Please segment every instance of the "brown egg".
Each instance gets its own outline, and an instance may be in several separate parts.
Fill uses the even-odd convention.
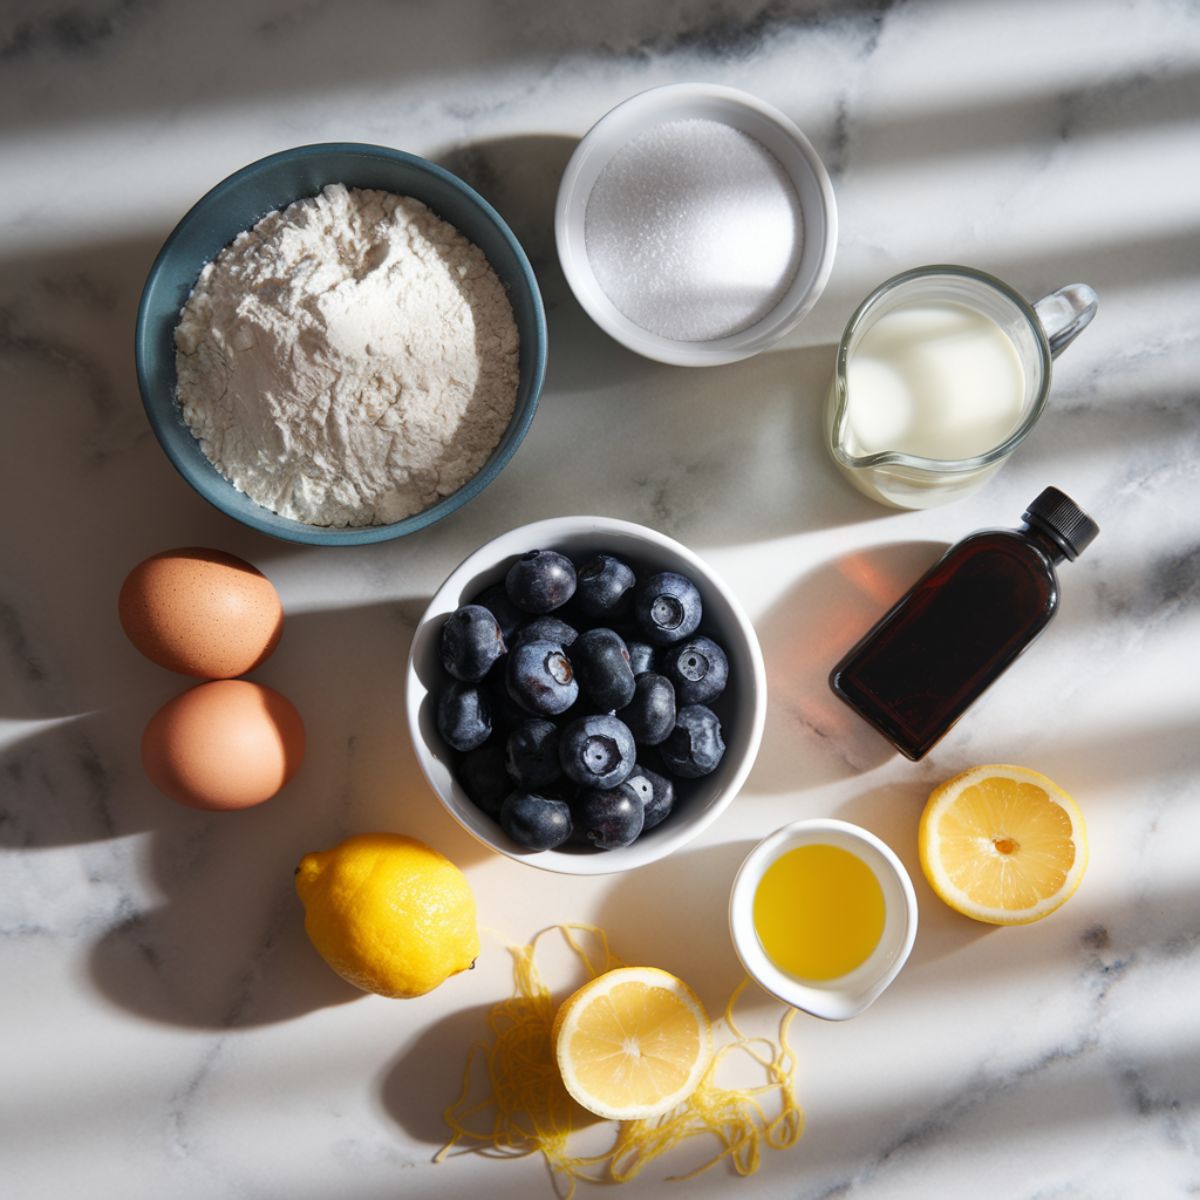
[[[118,602],[119,621],[133,645],[150,660],[170,670],[204,679],[232,678],[255,668],[274,651],[283,630],[283,610],[277,590],[261,572],[240,558],[218,550],[190,547],[162,552],[147,559],[132,570],[122,586]]]
[[[264,685],[242,680],[219,680],[196,685],[162,706],[145,728],[141,749],[144,770],[155,787],[181,804],[208,810],[240,809],[263,802],[277,793],[299,768],[305,749],[305,729],[299,713],[285,697]]]

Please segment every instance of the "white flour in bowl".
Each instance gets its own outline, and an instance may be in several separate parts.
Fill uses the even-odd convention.
[[[319,195],[270,214],[224,249],[202,272],[175,329],[178,398],[184,418],[214,466],[249,498],[281,515],[318,526],[359,526],[395,522],[457,490],[479,471],[507,428],[514,409],[518,376],[518,333],[507,293],[481,251],[417,200],[389,193],[330,185]]]

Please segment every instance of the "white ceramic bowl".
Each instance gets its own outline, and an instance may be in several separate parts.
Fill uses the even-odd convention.
[[[734,948],[745,970],[759,985],[782,1002],[827,1020],[844,1020],[858,1015],[877,999],[898,974],[910,954],[917,932],[918,914],[915,893],[906,869],[892,850],[877,837],[859,826],[833,819],[811,819],[784,826],[758,844],[745,859],[734,881],[730,901],[730,925]],[[884,893],[885,926],[873,954],[857,968],[843,977],[819,983],[804,982],[780,969],[769,959],[759,939],[753,921],[753,901],[759,883],[769,866],[789,850],[816,843],[838,846],[856,855],[873,871]]]
[[[407,715],[418,762],[438,798],[460,824],[486,846],[517,860],[547,870],[576,875],[594,875],[623,871],[660,859],[697,837],[735,798],[752,768],[762,737],[766,712],[766,679],[761,650],[753,626],[728,587],[703,560],[675,540],[644,526],[599,516],[570,516],[546,520],[514,529],[476,550],[445,580],[423,615],[413,638],[407,673]],[[671,570],[690,576],[700,591],[703,605],[701,628],[723,646],[730,661],[730,680],[725,692],[712,706],[720,717],[727,751],[718,769],[704,779],[683,781],[683,795],[670,817],[626,847],[608,851],[572,846],[534,853],[509,840],[498,824],[471,801],[453,774],[454,752],[445,745],[435,726],[436,693],[447,681],[439,656],[440,632],[446,617],[487,587],[502,580],[513,560],[531,549],[554,549],[578,561],[604,550],[627,560],[638,573]]]
[[[688,83],[656,87],[628,99],[605,115],[579,142],[565,170],[557,198],[555,224],[557,247],[564,273],[579,303],[605,332],[630,349],[649,358],[672,365],[701,366],[729,363],[757,354],[786,335],[814,307],[830,276],[837,242],[836,204],[828,173],[809,140],[785,114],[747,93],[714,84]],[[752,137],[773,154],[787,172],[798,194],[805,227],[802,256],[794,282],[779,302],[765,317],[736,334],[707,341],[682,341],[659,336],[634,323],[613,304],[596,279],[585,246],[585,221],[588,199],[597,179],[615,154],[637,136],[665,122],[698,118],[720,122]]]

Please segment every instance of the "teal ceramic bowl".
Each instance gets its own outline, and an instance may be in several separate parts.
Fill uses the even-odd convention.
[[[520,244],[497,212],[469,186],[448,171],[420,157],[384,147],[350,143],[303,145],[254,162],[224,180],[197,202],[169,236],[149,272],[138,311],[135,350],[139,386],[150,424],[171,462],[192,487],[222,512],[260,531],[288,541],[322,545],[351,545],[378,542],[416,532],[453,512],[480,493],[500,472],[525,436],[536,409],[545,371],[547,336],[543,304],[534,273]],[[331,183],[390,191],[417,198],[481,249],[509,294],[520,338],[519,382],[514,414],[504,436],[480,471],[457,491],[417,514],[387,525],[340,528],[313,526],[277,515],[240,492],[214,468],[184,422],[177,403],[174,334],[180,312],[205,264],[241,233],[271,211],[316,194]]]

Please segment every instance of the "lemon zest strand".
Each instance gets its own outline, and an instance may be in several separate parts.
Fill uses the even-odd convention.
[[[536,963],[536,952],[543,935],[557,930],[592,978],[620,962],[612,954],[604,931],[589,925],[553,926],[539,931],[528,945],[505,944],[513,960],[514,995],[494,1005],[487,1017],[492,1043],[475,1042],[469,1049],[459,1097],[442,1114],[453,1135],[433,1160],[441,1163],[460,1143],[472,1142],[471,1150],[493,1158],[525,1157],[540,1152],[546,1159],[556,1190],[568,1200],[574,1195],[577,1178],[602,1183],[605,1176],[585,1170],[606,1162],[608,1155],[571,1156],[566,1146],[575,1127],[571,1117],[577,1106],[562,1084],[550,1036],[556,1005]],[[490,1090],[482,1100],[470,1104],[473,1068],[481,1057]],[[470,1128],[466,1122],[490,1109],[495,1112],[489,1130]],[[578,935],[595,936],[600,954],[586,949]]]
[[[513,962],[513,995],[493,1006],[486,1019],[492,1042],[475,1041],[468,1049],[459,1097],[442,1113],[452,1135],[433,1161],[441,1163],[457,1148],[495,1159],[543,1154],[557,1195],[572,1200],[578,1181],[624,1183],[636,1177],[647,1165],[680,1143],[705,1133],[715,1136],[723,1149],[689,1174],[669,1178],[687,1181],[728,1159],[739,1175],[751,1175],[760,1167],[762,1144],[777,1150],[791,1147],[803,1133],[804,1116],[795,1096],[796,1057],[787,1037],[796,1011],[790,1008],[781,1016],[777,1043],[766,1037],[747,1038],[734,1019],[734,1007],[750,981],[744,978],[730,996],[722,1019],[733,1040],[718,1048],[692,1097],[658,1118],[620,1123],[613,1147],[602,1153],[581,1156],[568,1153],[576,1114],[581,1112],[562,1084],[550,1035],[557,1005],[535,960],[543,936],[557,931],[591,979],[624,964],[612,951],[604,930],[592,925],[575,923],[545,927],[526,946],[505,943]],[[722,1062],[739,1050],[765,1072],[766,1083],[738,1090],[717,1085],[714,1078]],[[489,1089],[484,1098],[471,1102],[472,1082],[481,1061]],[[472,1119],[492,1111],[489,1128],[478,1128]],[[771,1118],[761,1100],[768,1097],[780,1108]]]
[[[705,1133],[714,1135],[725,1147],[715,1156],[686,1175],[668,1177],[679,1181],[691,1180],[728,1158],[739,1175],[752,1175],[760,1166],[762,1142],[776,1150],[792,1146],[803,1132],[803,1113],[796,1100],[794,1086],[795,1058],[787,1035],[796,1010],[789,1008],[780,1019],[778,1046],[765,1037],[747,1038],[734,1021],[733,1008],[750,981],[744,978],[728,999],[723,1022],[736,1039],[717,1049],[693,1096],[662,1117],[624,1123],[612,1156],[611,1177],[618,1183],[635,1178],[646,1165],[681,1142]],[[767,1073],[767,1083],[752,1088],[734,1089],[717,1086],[714,1078],[722,1062],[736,1051],[744,1052]],[[779,1096],[780,1112],[770,1119],[758,1098],[774,1093]]]

